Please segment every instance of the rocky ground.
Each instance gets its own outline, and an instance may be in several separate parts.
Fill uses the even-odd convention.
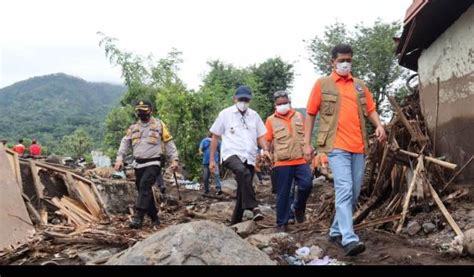
[[[401,235],[394,235],[393,223],[358,228],[358,233],[367,246],[367,251],[356,257],[346,257],[340,247],[327,242],[327,232],[333,209],[332,204],[333,192],[331,182],[316,182],[308,204],[307,219],[305,223],[290,225],[287,233],[275,233],[275,195],[271,193],[270,180],[265,180],[263,185],[255,184],[258,200],[265,219],[256,222],[248,220],[236,226],[228,226],[233,207],[233,197],[237,184],[230,178],[223,182],[224,195],[218,196],[212,194],[206,197],[199,191],[180,188],[182,200],[178,200],[176,188],[169,186],[165,197],[160,197],[157,189],[157,203],[160,207],[160,217],[163,224],[158,228],[152,228],[147,220],[142,230],[130,230],[127,223],[131,217],[135,189],[132,181],[106,181],[96,182],[112,215],[110,221],[78,230],[61,225],[50,224],[27,243],[11,252],[0,254],[0,264],[192,264],[277,264],[281,265],[311,263],[317,264],[398,265],[474,265],[474,258],[464,255],[449,256],[447,246],[454,238],[454,234],[434,205],[428,210],[409,215],[406,226]],[[448,208],[463,231],[474,227],[474,209],[472,193],[449,204]]]

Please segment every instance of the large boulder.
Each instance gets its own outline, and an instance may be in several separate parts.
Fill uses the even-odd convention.
[[[141,242],[111,258],[107,263],[109,265],[276,265],[267,255],[252,245],[242,239],[231,229],[225,225],[206,220],[207,221],[198,221],[171,226],[160,231]]]
[[[464,248],[467,253],[472,256],[474,256],[474,229],[470,229],[464,233]]]

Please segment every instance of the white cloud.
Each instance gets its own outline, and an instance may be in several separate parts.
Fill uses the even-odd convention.
[[[126,1],[101,1],[83,0],[57,1],[53,0],[33,1],[4,1],[0,13],[0,88],[26,78],[60,71],[94,81],[120,82],[120,71],[110,66],[98,44],[99,38],[95,32],[100,31],[119,39],[119,45],[128,50],[143,54],[153,53],[157,57],[164,56],[173,46],[183,52],[184,61],[180,75],[190,88],[198,88],[203,74],[207,69],[206,60],[219,59],[241,66],[259,63],[270,57],[279,56],[288,61],[295,62],[296,75],[293,92],[293,102],[296,107],[305,106],[309,92],[316,78],[312,65],[307,60],[307,53],[302,39],[309,39],[322,32],[324,26],[338,20],[350,25],[360,21],[371,23],[378,17],[385,21],[402,20],[411,0],[396,1],[350,0],[343,1],[287,0],[201,0],[197,1],[187,0],[151,1],[140,0]]]

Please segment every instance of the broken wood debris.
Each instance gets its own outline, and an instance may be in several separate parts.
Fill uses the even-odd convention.
[[[381,143],[372,136],[369,141],[370,150],[367,156],[365,177],[360,199],[360,206],[354,213],[354,223],[357,229],[368,225],[373,226],[381,224],[368,224],[380,220],[386,223],[391,223],[394,231],[399,235],[402,231],[407,218],[414,209],[421,206],[426,207],[430,206],[429,200],[432,198],[441,211],[446,220],[458,236],[462,232],[447,210],[439,196],[460,173],[466,165],[453,175],[452,172],[459,167],[455,164],[435,157],[432,144],[429,138],[427,129],[421,111],[418,92],[404,98],[400,106],[392,96],[388,97],[394,111],[393,119],[385,126],[388,136],[387,142]],[[456,192],[443,199],[449,200],[466,194]],[[444,176],[448,176],[452,175],[451,180],[447,183]]]

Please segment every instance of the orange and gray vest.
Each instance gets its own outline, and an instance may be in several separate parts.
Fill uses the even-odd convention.
[[[339,117],[341,96],[334,80],[329,75],[320,79],[321,83],[321,99],[319,132],[317,142],[319,152],[327,153],[332,151],[337,129]],[[368,148],[366,125],[366,117],[368,116],[367,109],[367,101],[365,95],[365,85],[362,80],[354,78],[354,90],[357,95],[358,117],[359,117],[364,146],[364,150],[367,154]]]
[[[274,115],[270,116],[269,119],[272,125],[273,133],[273,162],[293,160],[303,158],[304,135],[303,124],[304,119],[301,113],[296,112],[291,115],[291,133],[289,129],[286,121]]]

